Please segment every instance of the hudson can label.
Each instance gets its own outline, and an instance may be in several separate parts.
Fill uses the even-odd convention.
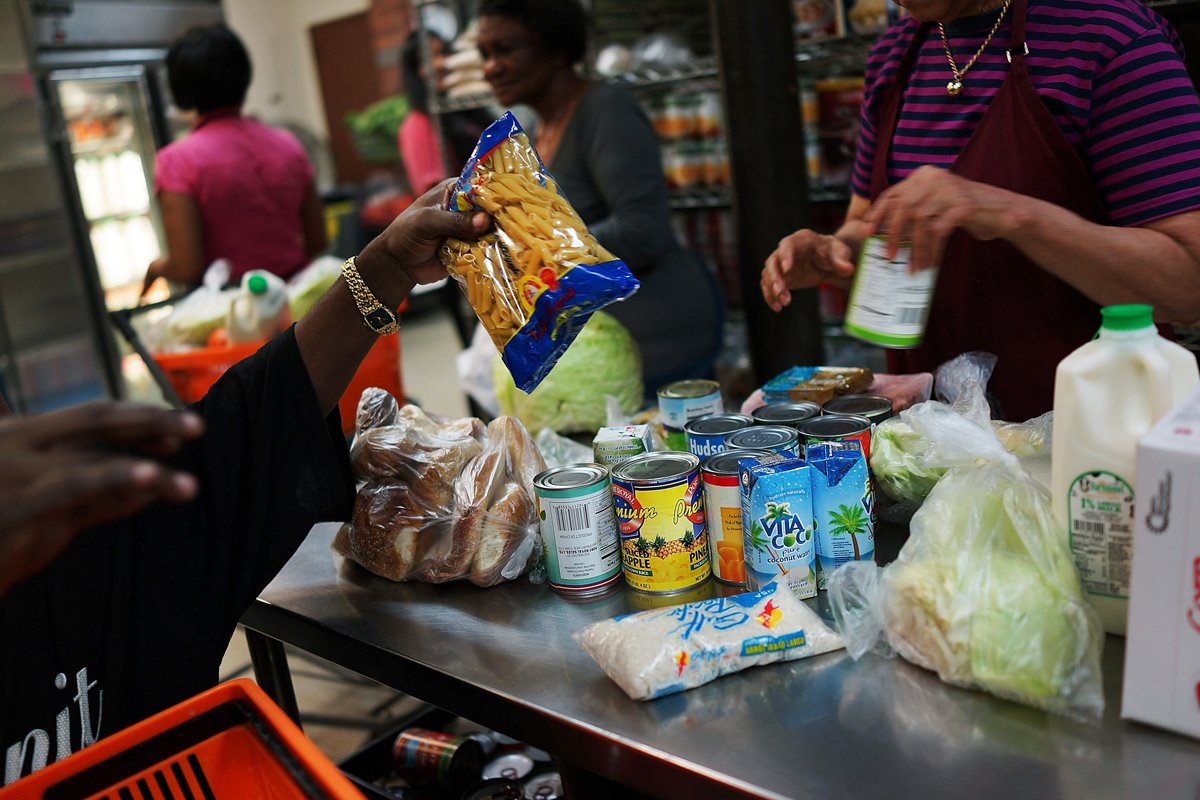
[[[568,596],[587,597],[602,593],[614,585],[621,573],[618,536],[608,469],[598,464],[580,464],[546,470],[535,477],[534,484],[547,571],[547,581],[554,591]]]
[[[688,453],[659,452],[636,457],[619,465],[612,474],[613,495],[621,542],[621,552],[626,582],[634,590],[662,594],[683,592],[708,579],[711,573],[703,490],[698,457]]]
[[[711,380],[686,380],[669,384],[658,391],[659,406],[666,444],[671,450],[687,452],[687,445],[685,427],[688,422],[696,417],[723,412],[723,407],[719,383]]]
[[[691,420],[685,426],[688,451],[702,460],[725,450],[727,435],[750,427],[754,424],[753,417],[732,413],[708,414]]]

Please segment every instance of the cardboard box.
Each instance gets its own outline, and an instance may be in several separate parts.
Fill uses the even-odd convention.
[[[1200,491],[1200,389],[1153,427],[1138,445],[1134,541],[1122,710],[1122,716],[1200,738]]]

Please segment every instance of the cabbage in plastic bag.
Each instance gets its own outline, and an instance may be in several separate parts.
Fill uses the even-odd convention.
[[[643,398],[642,359],[637,343],[620,322],[604,312],[596,312],[539,387],[528,394],[519,391],[504,365],[497,359],[493,373],[500,414],[517,416],[530,431],[548,428],[560,433],[593,432],[607,424],[606,396],[614,397],[623,413],[633,414],[641,407]]]
[[[896,562],[884,568],[859,561],[837,569],[829,579],[830,602],[851,656],[857,658],[869,650],[889,656],[894,651],[915,664],[934,670],[948,683],[977,688],[1045,710],[1081,718],[1099,718],[1104,706],[1100,667],[1103,633],[1097,617],[1084,600],[1072,557],[1052,513],[1049,494],[1003,447],[989,423],[940,403],[928,403],[912,420],[914,432],[929,442],[926,464],[947,470],[911,521],[911,533]]]

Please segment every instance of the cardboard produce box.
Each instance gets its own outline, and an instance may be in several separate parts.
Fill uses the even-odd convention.
[[[1195,490],[1200,484],[1200,389],[1153,427],[1138,444],[1134,542],[1122,710],[1122,716],[1200,738],[1200,494]]]

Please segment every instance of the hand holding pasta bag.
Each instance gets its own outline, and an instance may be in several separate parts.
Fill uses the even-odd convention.
[[[558,188],[512,113],[507,113],[484,131],[450,198],[449,210],[488,212],[496,221],[496,230],[474,242],[448,239],[441,252],[443,264],[465,291],[471,305],[497,347],[518,388],[528,393],[542,381],[594,311],[632,295],[640,285],[625,263],[599,245]]]

